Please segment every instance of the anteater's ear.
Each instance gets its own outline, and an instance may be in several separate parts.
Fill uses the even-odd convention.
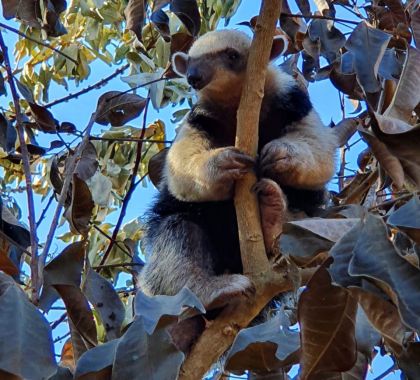
[[[180,76],[185,76],[187,71],[188,57],[188,55],[182,52],[176,52],[172,57],[172,65],[174,72]]]
[[[270,60],[274,60],[275,59],[281,55],[287,50],[288,46],[288,40],[286,36],[280,35],[278,35],[274,37],[271,51],[270,56]]]

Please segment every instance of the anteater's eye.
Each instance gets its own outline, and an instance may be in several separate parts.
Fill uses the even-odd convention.
[[[239,53],[237,51],[233,50],[228,50],[227,53],[229,60],[234,61],[236,61],[239,57]]]

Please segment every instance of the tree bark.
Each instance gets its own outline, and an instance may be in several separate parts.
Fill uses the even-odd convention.
[[[179,375],[180,380],[194,380],[201,379],[222,354],[229,348],[240,329],[246,326],[276,294],[293,289],[297,281],[300,281],[300,274],[289,267],[286,259],[284,267],[280,270],[273,271],[266,255],[261,226],[258,201],[256,196],[250,190],[256,179],[255,174],[249,174],[242,180],[238,182],[235,191],[235,206],[237,214],[241,254],[245,274],[249,276],[255,285],[256,291],[253,297],[238,297],[237,302],[225,308],[216,320],[212,321],[203,333],[184,362]],[[254,157],[257,155],[259,115],[264,94],[265,77],[277,21],[281,8],[282,0],[262,0],[260,14],[256,24],[254,36],[249,55],[246,75],[237,116],[237,129],[236,146],[244,152]]]
[[[281,0],[262,0],[260,13],[255,28],[255,33],[250,50],[245,80],[237,115],[236,147],[255,158],[258,146],[258,130],[261,105],[264,94],[265,79],[276,25],[281,9]],[[269,263],[265,251],[263,236],[261,226],[257,196],[251,192],[251,187],[256,181],[255,174],[249,173],[245,178],[237,182],[235,190],[235,205],[238,223],[239,236],[244,274],[251,276],[266,272],[269,268]]]

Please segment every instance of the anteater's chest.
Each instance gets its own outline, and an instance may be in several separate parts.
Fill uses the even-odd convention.
[[[287,94],[275,95],[264,98],[260,114],[259,129],[258,152],[269,142],[283,136],[295,128],[293,124],[300,121],[311,112],[312,106],[306,94],[297,87],[292,87]],[[230,146],[235,145],[236,127],[236,113],[222,107],[218,107],[212,104],[199,104],[194,107],[189,116],[188,121],[190,125],[204,132],[212,142],[215,147]]]

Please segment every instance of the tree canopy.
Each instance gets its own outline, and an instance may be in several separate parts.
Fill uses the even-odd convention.
[[[185,79],[174,74],[169,58],[177,51],[187,52],[196,37],[229,24],[231,17],[247,3],[236,0],[71,0],[1,0],[4,21],[0,22],[0,181],[0,378],[5,379],[195,379],[247,373],[248,379],[267,378],[291,379],[290,368],[298,364],[300,380],[366,379],[369,366],[376,354],[389,355],[404,379],[420,379],[420,199],[420,51],[420,11],[418,1],[386,0],[330,0],[262,1],[263,5],[276,3],[281,11],[272,15],[277,21],[274,33],[288,38],[289,46],[279,65],[304,88],[327,80],[338,90],[343,119],[335,126],[342,144],[335,189],[330,191],[328,204],[317,217],[285,223],[278,244],[280,255],[275,263],[267,262],[267,276],[261,279],[258,272],[249,275],[258,284],[255,299],[240,300],[236,310],[226,310],[214,322],[205,322],[205,310],[199,299],[186,288],[174,297],[158,296],[151,298],[135,290],[135,279],[142,267],[142,217],[126,222],[127,209],[137,202],[132,195],[139,186],[155,186],[161,177],[162,158],[171,143],[164,120],[149,121],[148,112],[176,104],[170,123],[175,124],[188,112],[195,98]],[[193,320],[204,321],[207,329],[187,355],[176,348],[167,327]],[[75,99],[87,98],[117,77],[127,84],[127,90],[104,91],[90,103],[92,113],[85,126],[70,122]],[[271,297],[280,293],[281,300],[268,321],[247,327]],[[65,324],[66,340],[56,361],[54,344],[52,331]],[[257,15],[239,26],[258,36],[265,19]],[[347,169],[349,153],[354,144],[365,144],[354,171]],[[103,78],[96,82],[89,80],[100,65],[107,68]],[[55,253],[51,243],[61,239],[64,249]],[[55,116],[56,106],[65,104],[66,115]],[[57,307],[63,311],[56,319],[50,315]],[[121,289],[121,274],[130,279]],[[352,114],[345,108],[353,104]]]

